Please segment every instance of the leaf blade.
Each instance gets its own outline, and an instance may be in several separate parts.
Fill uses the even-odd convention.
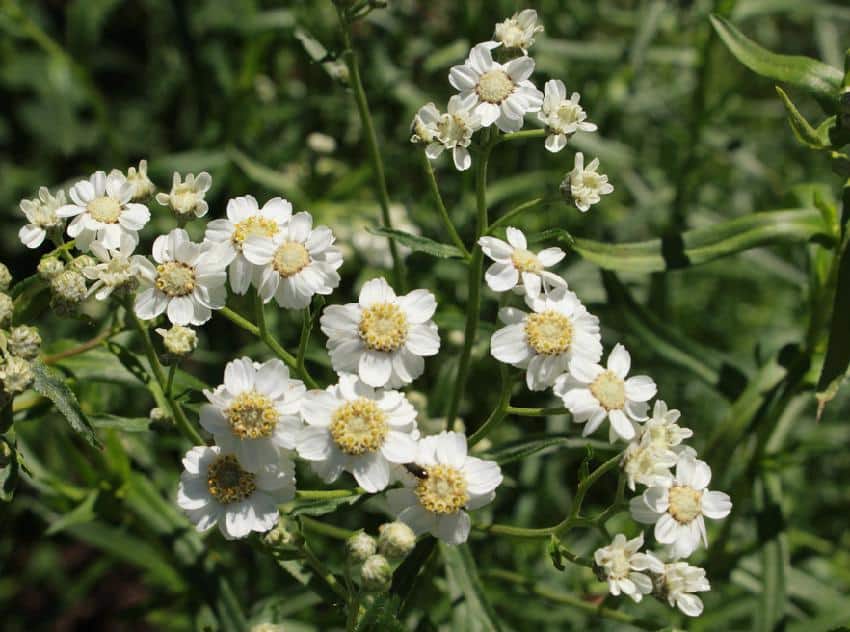
[[[76,396],[58,374],[39,361],[32,363],[32,368],[34,376],[33,389],[51,401],[59,412],[64,416],[74,430],[88,443],[94,448],[101,449],[101,444],[94,432],[92,425],[81,409]]]
[[[440,243],[429,238],[408,233],[399,230],[383,227],[371,228],[373,227],[366,228],[370,233],[392,239],[416,252],[423,252],[439,258],[465,258],[463,254],[458,248],[452,245]]]

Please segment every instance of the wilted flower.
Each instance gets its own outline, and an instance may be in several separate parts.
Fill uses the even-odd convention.
[[[559,80],[550,80],[544,85],[545,95],[538,117],[547,127],[547,134],[545,145],[547,150],[554,153],[563,149],[570,137],[578,131],[592,132],[597,130],[597,126],[593,123],[586,120],[588,115],[579,104],[580,96],[578,92],[573,92],[568,100],[564,83]]]
[[[133,186],[133,192],[132,199],[136,201],[148,198],[154,194],[156,187],[147,175],[147,160],[142,159],[139,163],[138,169],[132,166],[128,168],[126,177],[128,182]]]
[[[181,175],[174,171],[171,191],[167,193],[161,192],[156,195],[156,199],[159,204],[172,208],[178,216],[184,216],[192,214],[199,218],[205,215],[208,211],[208,205],[204,198],[206,193],[210,188],[212,183],[211,175],[204,171],[196,175],[190,173],[186,175],[185,180],[181,181]]]
[[[64,220],[56,214],[57,209],[66,204],[65,192],[60,189],[55,196],[51,195],[47,187],[40,187],[38,197],[31,200],[24,199],[20,203],[20,208],[29,223],[23,226],[19,231],[19,237],[22,243],[28,248],[37,248],[44,242],[49,230],[60,230],[64,225]]]
[[[169,354],[181,358],[187,356],[193,352],[197,346],[198,342],[198,338],[197,334],[192,328],[179,325],[172,325],[170,329],[158,328],[155,330],[163,339],[163,344]]]
[[[572,200],[577,208],[582,212],[588,211],[592,205],[598,203],[601,199],[601,195],[611,194],[615,188],[609,183],[607,175],[598,173],[599,160],[595,157],[585,168],[583,153],[577,152],[575,156],[574,169],[565,176],[560,188],[565,198]]]

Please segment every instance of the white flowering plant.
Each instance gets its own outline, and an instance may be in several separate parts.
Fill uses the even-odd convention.
[[[233,83],[225,106],[185,92],[172,93],[186,110],[172,131],[215,114],[217,122],[189,139],[200,147],[216,136],[225,149],[159,155],[156,135],[136,142],[133,164],[106,152],[30,189],[15,208],[16,256],[0,267],[0,497],[9,507],[11,573],[0,595],[30,612],[26,581],[55,566],[80,578],[36,624],[57,628],[97,619],[73,600],[104,581],[139,601],[113,600],[102,621],[115,630],[132,617],[160,630],[345,630],[706,629],[822,629],[848,619],[846,569],[834,570],[850,553],[831,521],[803,530],[794,513],[842,505],[829,494],[809,500],[809,479],[847,476],[842,460],[830,461],[836,472],[804,458],[818,450],[827,457],[850,436],[838,423],[847,398],[839,389],[850,365],[850,231],[846,228],[850,198],[850,72],[807,58],[784,58],[759,47],[722,16],[706,17],[699,62],[705,73],[723,43],[747,67],[813,94],[828,118],[812,125],[780,87],[779,94],[797,140],[828,158],[845,181],[840,206],[825,186],[805,185],[792,209],[753,213],[734,178],[766,172],[705,123],[725,102],[709,104],[710,76],[696,73],[692,119],[674,179],[635,158],[647,129],[671,142],[684,132],[648,118],[670,106],[638,81],[642,63],[659,64],[671,50],[648,47],[657,30],[672,31],[663,2],[646,9],[627,53],[629,70],[602,80],[560,59],[574,53],[555,1],[497,16],[490,7],[451,9],[476,19],[443,24],[427,11],[373,0],[329,0],[314,14],[305,8],[260,9],[239,27],[253,33],[289,28],[311,63],[277,59],[287,77],[255,71],[269,41],[257,36],[235,75],[220,47],[197,47],[192,28],[232,29],[233,9],[214,2],[196,25],[177,7],[188,74],[181,85],[211,90],[208,82]],[[17,24],[89,93],[96,117],[108,117],[111,101],[27,10],[13,1],[0,8],[0,25]],[[415,67],[391,66],[381,43],[365,58],[360,47],[417,19],[456,42],[419,64],[427,39],[400,49]],[[781,281],[795,287],[791,342],[749,327],[764,278],[771,293]],[[693,171],[709,160],[733,160],[735,172],[722,196],[703,195]],[[266,166],[251,155],[278,130],[301,152],[276,144]],[[127,114],[109,122],[111,144],[134,119]],[[741,217],[689,211],[729,203]],[[801,288],[810,307],[806,327],[797,326]],[[243,114],[251,144],[234,142]],[[440,80],[414,83],[420,67]],[[590,26],[592,19],[579,8],[571,19]],[[646,117],[636,141],[629,122]]]

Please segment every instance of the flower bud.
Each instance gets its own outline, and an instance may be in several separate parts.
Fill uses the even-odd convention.
[[[81,254],[73,259],[69,264],[69,267],[74,270],[81,272],[85,269],[95,266],[97,262],[92,256],[85,254]]]
[[[53,294],[51,304],[53,308],[61,314],[68,314],[72,312],[75,307],[85,299],[87,290],[84,276],[79,272],[70,267],[58,275],[51,281],[51,287]]]
[[[27,360],[31,360],[37,357],[39,352],[42,340],[38,330],[34,327],[25,325],[21,325],[11,329],[7,342],[9,354],[21,357]]]
[[[7,294],[0,292],[0,328],[6,328],[11,322],[14,310],[14,303],[12,298]]]
[[[347,552],[351,560],[356,563],[364,562],[371,556],[375,554],[377,546],[374,539],[363,531],[359,531],[347,539],[346,546]]]
[[[2,381],[4,391],[10,395],[14,395],[27,389],[34,379],[33,373],[29,362],[22,358],[15,356],[8,356],[2,366],[0,366],[0,381]]]
[[[410,527],[406,524],[398,521],[381,525],[379,529],[378,550],[381,554],[391,559],[401,559],[408,555],[414,547],[416,543],[416,536]]]
[[[371,556],[363,563],[360,574],[361,586],[363,590],[370,592],[383,592],[389,589],[391,583],[393,571],[388,561],[384,556],[375,554]]]
[[[38,265],[37,270],[41,278],[47,281],[50,281],[64,271],[65,267],[62,261],[57,256],[49,256],[41,259]]]
[[[179,325],[174,325],[169,329],[159,328],[155,330],[163,339],[164,345],[169,354],[178,357],[185,357],[192,353],[197,346],[198,340],[197,334],[192,328]]]
[[[277,548],[295,548],[300,546],[303,542],[303,536],[295,530],[289,528],[286,520],[283,518],[278,521],[276,526],[264,534],[263,541],[269,546]]]
[[[170,422],[170,416],[166,411],[159,407],[153,407],[149,412],[149,418],[151,422]]]
[[[5,292],[9,289],[12,281],[12,276],[9,270],[5,264],[0,263],[0,291]]]

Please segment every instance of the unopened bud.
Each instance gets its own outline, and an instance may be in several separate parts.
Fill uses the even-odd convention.
[[[149,412],[149,418],[151,422],[166,422],[170,421],[170,417],[166,411],[159,407],[153,407]]]
[[[378,550],[381,554],[391,559],[399,559],[403,558],[409,554],[416,544],[416,536],[410,527],[406,524],[398,521],[381,525],[379,529]]]
[[[347,551],[349,556],[353,562],[358,563],[365,562],[370,556],[374,555],[377,549],[374,538],[362,531],[359,531],[348,538],[346,545]]]
[[[362,564],[360,576],[362,589],[369,592],[383,592],[389,589],[392,578],[392,569],[389,563],[385,557],[381,555],[372,555]]]
[[[38,265],[37,270],[40,277],[46,281],[50,281],[64,271],[65,267],[62,261],[57,257],[52,256],[42,258]]]
[[[73,259],[69,264],[69,267],[74,270],[81,272],[85,269],[91,267],[95,266],[97,262],[93,257],[87,254],[81,254]]]
[[[4,391],[10,395],[14,395],[27,389],[34,379],[33,373],[29,362],[22,358],[15,356],[8,356],[2,366],[0,366],[0,381],[2,381]]]
[[[289,528],[285,520],[281,519],[276,526],[266,533],[263,537],[264,542],[269,546],[277,548],[295,548],[300,546],[303,542],[303,536],[296,531]]]
[[[9,270],[5,264],[0,263],[0,291],[5,292],[9,289],[12,281],[12,276]]]
[[[42,340],[38,330],[34,327],[25,325],[21,325],[11,329],[7,342],[9,353],[23,358],[27,360],[31,360],[37,357],[39,352]]]
[[[14,303],[12,298],[7,294],[0,292],[0,328],[5,328],[11,323],[14,310]]]
[[[51,288],[54,294],[52,303],[53,307],[62,313],[68,313],[72,311],[74,307],[80,303],[85,299],[87,291],[85,277],[79,272],[70,267],[58,275],[51,281]]]
[[[174,325],[169,329],[159,328],[155,330],[163,339],[163,343],[169,354],[179,357],[184,357],[192,353],[197,346],[198,340],[197,334],[192,328],[179,325]]]

